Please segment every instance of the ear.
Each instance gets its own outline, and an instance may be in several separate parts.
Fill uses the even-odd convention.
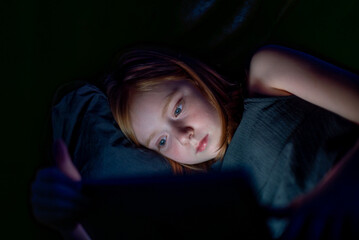
[[[73,163],[70,156],[66,145],[63,140],[59,139],[54,142],[53,147],[53,152],[55,161],[57,166],[66,176],[75,181],[79,181],[81,180],[81,176],[80,174]]]

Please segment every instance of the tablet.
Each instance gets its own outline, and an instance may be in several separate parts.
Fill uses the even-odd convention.
[[[84,191],[93,201],[93,206],[82,223],[85,228],[93,239],[200,239],[208,237],[211,239],[215,238],[226,239],[235,237],[243,239],[270,239],[264,213],[258,203],[247,174],[243,171],[221,173],[199,174],[188,176],[162,176],[147,178],[137,178],[117,179],[84,183]]]

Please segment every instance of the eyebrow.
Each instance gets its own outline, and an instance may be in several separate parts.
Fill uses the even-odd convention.
[[[165,97],[165,104],[162,110],[162,118],[165,115],[168,110],[168,108],[175,94],[176,94],[178,90],[176,87],[175,90],[174,88],[172,92]],[[145,146],[149,148],[149,145],[152,139],[156,134],[156,132],[153,132],[145,142]]]

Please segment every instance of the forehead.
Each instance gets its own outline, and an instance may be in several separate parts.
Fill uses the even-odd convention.
[[[187,86],[188,86],[187,81],[176,81],[174,82],[170,82],[158,84],[151,87],[146,87],[148,88],[144,91],[134,91],[130,101],[130,113],[133,114],[137,112],[138,108],[144,108],[144,106],[148,107],[147,105],[161,102],[167,98],[174,92],[178,90]]]
[[[130,116],[132,127],[137,139],[142,145],[152,133],[162,125],[162,111],[168,99],[176,93],[187,88],[192,84],[185,80],[183,81],[169,82],[152,87],[152,91],[140,92],[135,93],[132,98],[130,104]]]

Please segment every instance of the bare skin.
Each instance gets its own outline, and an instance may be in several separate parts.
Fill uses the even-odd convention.
[[[258,93],[266,95],[278,96],[295,95],[307,101],[324,108],[358,124],[359,124],[359,113],[358,109],[359,97],[359,77],[356,75],[313,57],[300,52],[279,47],[267,47],[258,51],[253,57],[251,61],[249,79],[249,89],[252,94]]]
[[[315,58],[295,51],[279,47],[267,47],[258,51],[252,58],[249,74],[249,91],[252,96],[256,94],[278,96],[295,95],[314,104],[336,113],[349,120],[359,124],[359,112],[357,108],[359,101],[359,77]],[[314,190],[294,200],[287,208],[278,210],[276,214],[284,213],[292,218],[285,234],[286,239],[296,239],[299,233],[304,232],[303,225],[304,221],[312,218],[310,228],[314,230],[308,233],[310,239],[319,239],[329,221],[333,218],[337,220],[331,226],[333,239],[340,239],[340,234],[343,222],[349,219],[353,225],[359,221],[359,208],[357,204],[359,200],[359,178],[357,173],[359,169],[359,141],[338,165],[334,167]],[[81,177],[71,160],[64,144],[60,142],[61,150],[57,157],[57,168],[74,181],[80,181]],[[90,239],[81,224],[77,224],[73,229],[62,233],[65,238],[80,239]],[[196,138],[192,146],[195,150],[199,147]],[[181,104],[174,104],[174,113]],[[194,136],[189,132],[184,132],[189,136]],[[145,137],[142,143],[146,143]],[[202,134],[200,139],[204,139]]]
[[[72,161],[67,148],[65,144],[62,140],[54,141],[54,156],[56,163],[56,167],[52,167],[43,169],[38,172],[36,181],[32,185],[32,198],[33,212],[36,219],[61,233],[62,237],[65,239],[71,239],[86,240],[91,239],[80,223],[73,222],[72,217],[78,215],[82,208],[86,206],[86,202],[83,195],[79,191],[79,186],[81,183],[81,176]]]
[[[185,164],[195,164],[204,162],[217,156],[222,134],[221,121],[218,113],[198,89],[186,80],[167,83],[157,86],[153,91],[136,95],[130,105],[132,125],[136,136],[138,140],[142,145],[159,153],[177,162]]]
[[[62,151],[62,155],[57,155],[56,159],[57,166],[66,176],[75,181],[81,181],[81,176],[80,174],[73,163],[67,149],[66,145],[61,141],[55,144],[59,144],[60,151]],[[74,228],[62,233],[64,239],[70,239],[87,240],[91,239],[86,231],[80,223],[78,223]]]
[[[349,72],[345,71],[313,57],[291,50],[279,47],[267,47],[257,52],[252,59],[249,78],[249,90],[252,95],[260,94],[276,96],[284,96],[292,94],[335,113],[359,125],[359,77]],[[314,190],[296,199],[287,207],[273,212],[277,214],[283,214],[287,216],[291,216],[289,225],[284,233],[284,239],[296,239],[304,234],[306,239],[318,239],[325,234],[326,227],[330,226],[329,235],[336,239],[342,239],[342,227],[354,226],[349,234],[358,237],[359,233],[355,228],[359,221],[359,179],[358,175],[359,167],[359,140],[342,160],[324,178]],[[309,227],[305,225],[309,223]]]

